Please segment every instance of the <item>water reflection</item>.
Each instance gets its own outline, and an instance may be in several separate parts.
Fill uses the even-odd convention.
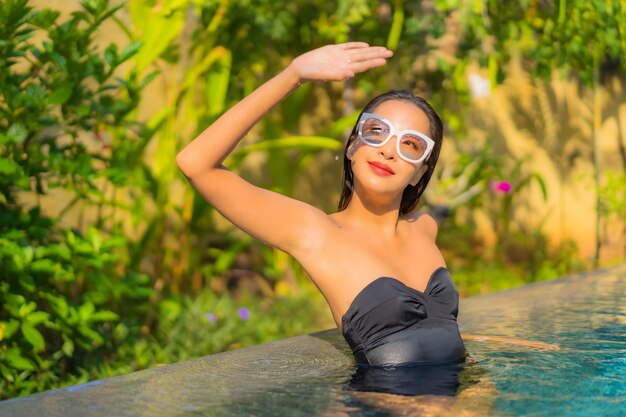
[[[356,368],[352,375],[344,384],[344,395],[325,412],[319,415],[323,417],[351,417],[357,415],[371,417],[392,417],[421,416],[456,417],[460,415],[468,417],[478,417],[497,416],[493,409],[493,401],[497,393],[495,386],[484,366],[469,354],[463,362],[438,365],[417,365],[413,367],[384,368],[364,367]],[[470,342],[467,346],[471,348],[475,342]]]
[[[463,368],[463,362],[432,365],[415,365],[396,367],[383,367],[359,366],[346,384],[348,390],[386,393],[409,396],[422,395],[432,395],[455,396],[460,386],[460,375]]]

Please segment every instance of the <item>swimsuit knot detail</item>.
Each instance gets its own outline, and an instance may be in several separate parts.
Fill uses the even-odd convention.
[[[427,364],[463,361],[465,357],[465,347],[462,341],[457,323],[458,305],[458,292],[452,281],[448,270],[443,266],[433,272],[424,292],[419,291],[394,278],[388,277],[379,277],[366,286],[355,298],[342,318],[342,333],[350,347],[358,364],[378,366],[393,366],[409,364]]]

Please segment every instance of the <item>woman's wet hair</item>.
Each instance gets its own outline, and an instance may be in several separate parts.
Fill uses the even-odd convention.
[[[434,140],[435,145],[426,162],[428,169],[415,186],[408,184],[403,193],[399,212],[401,216],[409,213],[415,209],[431,177],[439,157],[443,136],[443,123],[438,115],[426,100],[420,97],[416,96],[408,90],[391,90],[372,99],[364,108],[359,116],[359,120],[363,112],[372,112],[378,106],[384,102],[392,100],[398,100],[412,103],[426,114],[429,121],[429,136]],[[358,118],[357,122],[353,128],[349,138],[344,149],[343,168],[343,187],[338,206],[338,211],[345,210],[351,201],[354,185],[354,181],[351,162],[347,155],[349,147],[357,140],[357,134]]]

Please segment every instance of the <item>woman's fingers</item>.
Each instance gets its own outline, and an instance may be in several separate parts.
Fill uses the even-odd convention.
[[[361,42],[355,41],[353,42],[348,42],[340,44],[337,45],[343,49],[361,48],[368,47],[369,47],[369,44],[365,42]]]
[[[301,80],[308,81],[341,80],[353,77],[357,73],[386,64],[386,59],[393,55],[393,52],[384,47],[378,46],[370,46],[365,42],[348,42],[343,44],[329,45],[308,52],[294,59],[293,64],[294,69]]]
[[[374,68],[384,65],[387,61],[383,58],[377,58],[375,59],[371,59],[364,61],[350,64],[350,69],[356,73],[363,72],[368,70]]]
[[[386,64],[388,58],[392,57],[393,52],[384,47],[369,47],[367,48],[357,49],[349,52],[349,59],[350,61],[349,68],[356,73],[365,71]]]
[[[380,58],[388,58],[394,55],[392,51],[384,47],[369,47],[367,48],[357,49],[349,51],[348,55],[352,63],[353,62],[366,61],[366,60]]]

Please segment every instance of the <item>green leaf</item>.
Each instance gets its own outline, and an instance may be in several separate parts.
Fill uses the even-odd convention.
[[[33,347],[37,351],[43,350],[45,347],[45,342],[43,337],[39,331],[30,323],[24,322],[21,326],[22,333],[26,339]]]
[[[33,272],[45,274],[52,275],[56,272],[58,268],[58,264],[49,259],[38,259],[33,262],[30,266],[31,271]]]
[[[344,116],[336,120],[331,126],[316,133],[320,136],[323,136],[331,138],[341,138],[346,130],[350,129],[356,122],[358,117],[358,113],[354,113],[349,115]]]
[[[117,54],[117,45],[115,44],[111,44],[105,49],[104,54],[105,61],[111,66],[116,66],[117,64],[118,59]]]
[[[73,231],[69,230],[67,230],[66,235],[66,240],[70,247],[74,247],[76,244],[76,235]]]
[[[47,9],[43,9],[38,11],[35,15],[30,21],[33,25],[40,27],[44,29],[48,29],[56,20],[60,14],[60,12],[55,10]]]
[[[64,342],[61,348],[61,350],[66,356],[71,357],[72,357],[74,352],[75,346],[73,341],[68,337],[64,334],[63,336]]]
[[[57,258],[67,261],[71,260],[71,253],[69,249],[66,245],[62,244],[51,244],[46,246],[39,246],[35,248],[35,258],[39,259],[48,257]]]
[[[84,303],[84,304],[80,306],[78,310],[80,319],[83,321],[88,321],[92,318],[91,317],[95,311],[95,306],[90,302],[88,301]]]
[[[143,22],[142,40],[150,47],[141,48],[138,52],[135,59],[137,73],[141,74],[145,68],[154,63],[156,59],[163,54],[170,45],[174,39],[178,37],[184,26],[185,13],[180,9],[166,16],[164,16],[148,11],[149,19],[144,15],[140,18]],[[138,1],[133,3],[139,3]]]
[[[102,242],[101,236],[98,230],[92,227],[90,227],[87,232],[87,237],[89,240],[93,248],[95,253],[99,253]]]
[[[138,52],[143,43],[142,41],[135,41],[126,46],[121,53],[118,58],[117,63],[119,65],[133,56]]]
[[[94,343],[97,345],[103,344],[104,340],[101,335],[92,329],[88,327],[83,325],[78,327],[78,330],[80,334],[88,338],[92,344]],[[88,348],[87,346],[84,347]],[[93,346],[88,346],[91,347]]]
[[[3,339],[10,339],[20,327],[20,322],[17,320],[11,320],[8,322],[0,322],[0,324],[4,325],[4,332]]]
[[[49,319],[49,313],[42,311],[36,311],[26,316],[26,320],[33,325],[37,325],[46,321]]]
[[[154,78],[160,74],[160,70],[156,69],[147,75],[141,82],[140,87],[144,87],[151,82]]]
[[[51,60],[58,66],[60,70],[66,71],[67,67],[67,60],[60,54],[56,52],[51,52],[50,55]]]
[[[0,158],[0,176],[13,177],[17,174],[23,173],[21,166],[11,159],[7,158]]]
[[[405,18],[404,13],[404,5],[400,2],[395,2],[395,9],[393,15],[393,19],[391,28],[388,37],[386,47],[391,50],[396,50],[398,46],[399,42],[401,38],[402,29],[404,25]]]
[[[21,318],[20,309],[25,302],[25,297],[19,294],[6,293],[4,295],[5,299],[4,302],[3,309],[10,312],[11,316],[18,318]]]
[[[206,77],[207,83],[208,104],[210,116],[215,116],[222,113],[225,107],[228,88],[231,76],[232,54],[229,50],[222,47],[221,49],[215,48],[219,53],[216,53],[216,61],[214,66]]]
[[[55,105],[63,104],[70,98],[74,88],[74,83],[70,81],[66,81],[60,85],[54,90],[50,93],[47,99],[48,104]]]
[[[91,315],[89,320],[93,322],[96,321],[112,321],[119,320],[119,316],[115,313],[111,311],[99,311],[97,312],[96,312]]]
[[[537,182],[541,190],[544,201],[547,201],[548,197],[546,184],[545,183],[543,179],[539,174],[533,172],[532,176]]]
[[[37,288],[36,284],[32,276],[28,275],[23,275],[19,281],[20,286],[30,293],[34,293]]]
[[[8,365],[15,369],[20,370],[25,370],[34,371],[35,368],[32,362],[28,359],[21,356],[19,348],[11,348],[6,352],[2,358],[8,363]]]
[[[52,309],[61,319],[66,320],[69,318],[69,307],[66,300],[64,298],[50,294],[44,294],[44,298],[49,302]]]
[[[28,136],[28,132],[24,125],[18,122],[11,125],[7,131],[6,134],[12,141],[18,144],[22,143]]]
[[[31,313],[32,312],[36,310],[37,306],[34,301],[30,301],[30,302],[23,304],[19,309],[19,314],[21,317],[25,317]]]

